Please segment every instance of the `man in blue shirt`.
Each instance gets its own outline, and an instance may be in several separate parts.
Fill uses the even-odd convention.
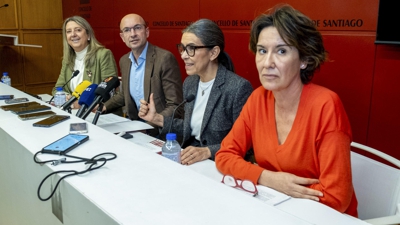
[[[119,61],[122,79],[122,87],[119,93],[114,96],[105,103],[103,111],[109,111],[119,107],[126,106],[127,116],[132,120],[138,120],[138,110],[140,107],[140,99],[148,100],[151,93],[153,93],[156,111],[166,117],[171,116],[175,107],[183,101],[182,92],[182,78],[177,60],[171,52],[153,45],[147,41],[149,34],[149,28],[142,17],[136,14],[128,14],[122,18],[120,25],[120,36],[123,41],[131,50],[130,52],[121,57]],[[175,113],[175,117],[181,117],[183,111],[179,108]],[[158,132],[152,132],[155,136]]]

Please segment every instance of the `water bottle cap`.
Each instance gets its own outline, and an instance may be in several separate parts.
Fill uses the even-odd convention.
[[[3,76],[8,76],[8,72],[3,72]]]
[[[176,140],[176,134],[174,133],[167,133],[166,138],[166,140]]]
[[[62,91],[64,89],[61,87],[56,87],[57,92],[58,91]]]

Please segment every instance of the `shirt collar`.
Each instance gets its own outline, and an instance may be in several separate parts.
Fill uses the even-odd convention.
[[[138,59],[138,65],[141,61],[145,61],[146,59],[147,52],[148,46],[148,42],[146,42],[145,48],[143,50],[141,54]],[[130,59],[133,64],[135,61],[133,54],[132,50],[129,56]]]

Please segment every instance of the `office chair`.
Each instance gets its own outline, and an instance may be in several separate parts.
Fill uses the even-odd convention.
[[[359,218],[371,224],[379,225],[380,224],[400,224],[400,160],[397,159],[377,150],[358,143],[352,142],[351,146],[371,153],[397,166],[397,168],[392,167],[372,159],[351,151],[351,160],[353,183],[358,203],[358,212]]]

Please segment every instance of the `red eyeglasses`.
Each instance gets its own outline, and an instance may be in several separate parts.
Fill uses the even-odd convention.
[[[253,194],[253,197],[257,196],[258,192],[256,185],[251,181],[249,180],[245,180],[241,181],[241,182],[235,179],[233,176],[229,175],[224,175],[221,182],[227,185],[235,188],[239,188]],[[240,185],[239,183],[240,182]]]

